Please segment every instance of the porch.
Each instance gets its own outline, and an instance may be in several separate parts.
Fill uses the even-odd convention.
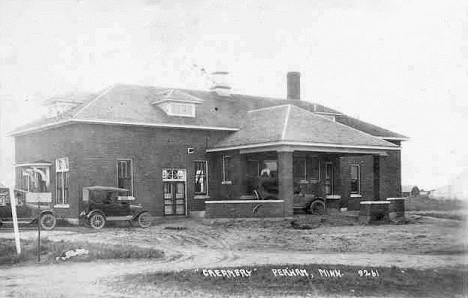
[[[381,187],[380,170],[381,159],[387,156],[386,152],[371,150],[341,150],[337,148],[322,150],[316,148],[296,147],[291,146],[274,150],[245,149],[214,152],[210,152],[211,177],[221,177],[220,181],[216,178],[210,185],[210,192],[215,200],[206,202],[206,217],[290,217],[296,212],[309,212],[311,198],[321,199],[330,209],[337,210],[344,208],[351,210],[359,210],[360,201],[379,200],[381,196]]]

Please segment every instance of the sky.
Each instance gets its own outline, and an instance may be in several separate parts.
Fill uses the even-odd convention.
[[[235,93],[286,98],[286,72],[301,71],[301,99],[332,107],[349,115],[407,136],[411,139],[402,145],[402,184],[417,184],[420,188],[431,189],[448,184],[456,177],[468,174],[468,1],[380,1],[376,0],[322,1],[194,1],[143,0],[123,1],[78,0],[26,1],[0,1],[0,181],[10,183],[14,153],[12,138],[7,136],[12,129],[41,116],[44,110],[40,102],[52,96],[73,91],[99,91],[115,83],[126,83],[157,86],[207,89],[208,83],[203,71],[226,70],[230,72],[230,83]]]

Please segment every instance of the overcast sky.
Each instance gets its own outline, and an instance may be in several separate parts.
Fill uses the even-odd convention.
[[[286,71],[301,71],[302,99],[323,104],[347,114],[405,135],[412,139],[402,145],[403,184],[414,184],[427,189],[447,184],[452,177],[468,171],[468,1],[379,1],[375,0],[353,1],[170,1],[162,0],[102,1],[96,0],[4,1],[0,3],[0,132],[1,136],[0,181],[8,181],[13,158],[12,141],[5,135],[15,127],[38,117],[40,113],[39,102],[45,98],[70,91],[98,91],[116,82],[200,89],[208,88],[199,68],[230,71],[233,92],[286,98]]]

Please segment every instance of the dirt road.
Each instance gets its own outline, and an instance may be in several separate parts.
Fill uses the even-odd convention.
[[[129,244],[145,247],[161,248],[165,253],[165,258],[158,260],[140,261],[101,261],[89,263],[74,263],[68,262],[46,265],[26,265],[0,268],[0,297],[90,297],[130,297],[135,295],[120,292],[118,284],[111,287],[109,281],[129,273],[141,274],[150,272],[215,267],[234,266],[238,267],[256,264],[279,264],[304,263],[356,265],[365,267],[384,266],[396,266],[406,268],[443,268],[468,265],[467,254],[468,242],[465,223],[459,221],[414,217],[411,224],[399,225],[366,226],[358,225],[334,226],[338,221],[324,222],[322,218],[315,222],[308,222],[314,229],[306,230],[290,229],[290,221],[262,222],[228,222],[212,224],[198,220],[179,220],[157,224],[149,229],[127,228],[108,228],[101,231],[95,231],[80,227],[62,228],[42,234],[50,240],[74,240],[98,242],[113,244]],[[34,239],[36,235],[34,231],[24,231],[21,238]],[[11,233],[0,233],[0,238],[11,237]]]

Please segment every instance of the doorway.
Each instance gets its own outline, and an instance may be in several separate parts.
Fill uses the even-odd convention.
[[[164,216],[186,215],[186,206],[187,202],[186,197],[186,169],[174,169],[163,169],[163,190],[164,204],[163,208],[164,212]]]

